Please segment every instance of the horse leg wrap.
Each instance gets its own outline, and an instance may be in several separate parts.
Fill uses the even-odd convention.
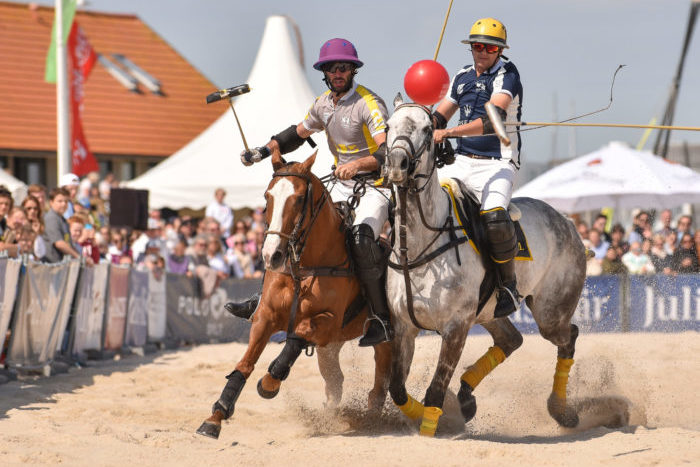
[[[218,410],[224,415],[226,419],[230,418],[234,412],[235,404],[246,382],[246,378],[239,370],[235,370],[225,378],[228,380],[222,392],[218,401],[213,404],[212,413]]]
[[[420,428],[420,435],[423,436],[434,437],[438,424],[439,417],[443,414],[443,410],[437,407],[425,407],[424,409],[422,422]]]
[[[504,361],[506,357],[502,349],[497,346],[493,346],[488,349],[488,351],[464,372],[461,379],[473,389],[475,389],[485,376],[489,374],[495,367]]]
[[[407,402],[402,405],[398,405],[399,409],[409,418],[413,420],[418,420],[424,416],[424,408],[423,404],[417,401],[409,395],[407,397]]]
[[[574,359],[568,359],[558,358],[555,373],[554,375],[552,392],[561,400],[566,400],[567,392],[567,387],[570,370],[574,362]]]
[[[302,351],[306,347],[307,343],[306,341],[297,337],[288,337],[284,347],[281,353],[270,365],[267,372],[274,378],[280,381],[285,380],[288,376],[291,368]]]

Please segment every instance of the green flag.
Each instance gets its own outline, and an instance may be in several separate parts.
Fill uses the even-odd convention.
[[[46,60],[45,77],[45,81],[49,83],[56,83],[56,50],[57,46],[56,41],[56,21],[54,20],[51,36],[51,41]],[[63,42],[65,43],[68,36],[69,36],[76,9],[76,0],[57,0],[63,3],[63,19],[62,23],[63,27]]]

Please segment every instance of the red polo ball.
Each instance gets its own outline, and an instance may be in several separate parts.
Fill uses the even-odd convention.
[[[448,92],[450,81],[449,76],[445,68],[440,64],[433,60],[422,60],[413,64],[406,73],[404,79],[404,88],[408,96],[416,103],[427,106],[430,106],[440,101]]]

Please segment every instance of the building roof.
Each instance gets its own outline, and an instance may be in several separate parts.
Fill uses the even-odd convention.
[[[97,154],[111,154],[135,156],[167,156],[175,152],[206,128],[226,110],[219,106],[206,106],[205,97],[216,87],[154,31],[134,15],[112,14],[78,11],[75,17],[96,52],[112,60],[112,54],[123,55],[161,82],[163,95],[158,95],[139,85],[140,92],[130,91],[116,80],[98,61],[95,65],[85,87],[83,126],[90,149]],[[55,85],[44,82],[45,60],[50,41],[54,9],[0,1],[0,68],[3,74],[0,83],[0,149],[8,149],[56,152],[56,96]]]

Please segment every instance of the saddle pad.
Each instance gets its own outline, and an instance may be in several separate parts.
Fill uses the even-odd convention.
[[[481,254],[477,245],[482,242],[472,242],[472,239],[484,237],[484,235],[476,235],[475,228],[484,229],[480,222],[478,226],[466,215],[466,212],[474,212],[476,200],[464,193],[460,181],[455,179],[441,180],[441,185],[445,191],[449,194],[456,220],[465,235],[470,238],[469,243],[479,255]],[[529,261],[533,260],[526,238],[519,221],[515,221],[514,223],[518,245],[518,251],[514,259],[524,261]],[[476,206],[477,211],[479,206]]]

